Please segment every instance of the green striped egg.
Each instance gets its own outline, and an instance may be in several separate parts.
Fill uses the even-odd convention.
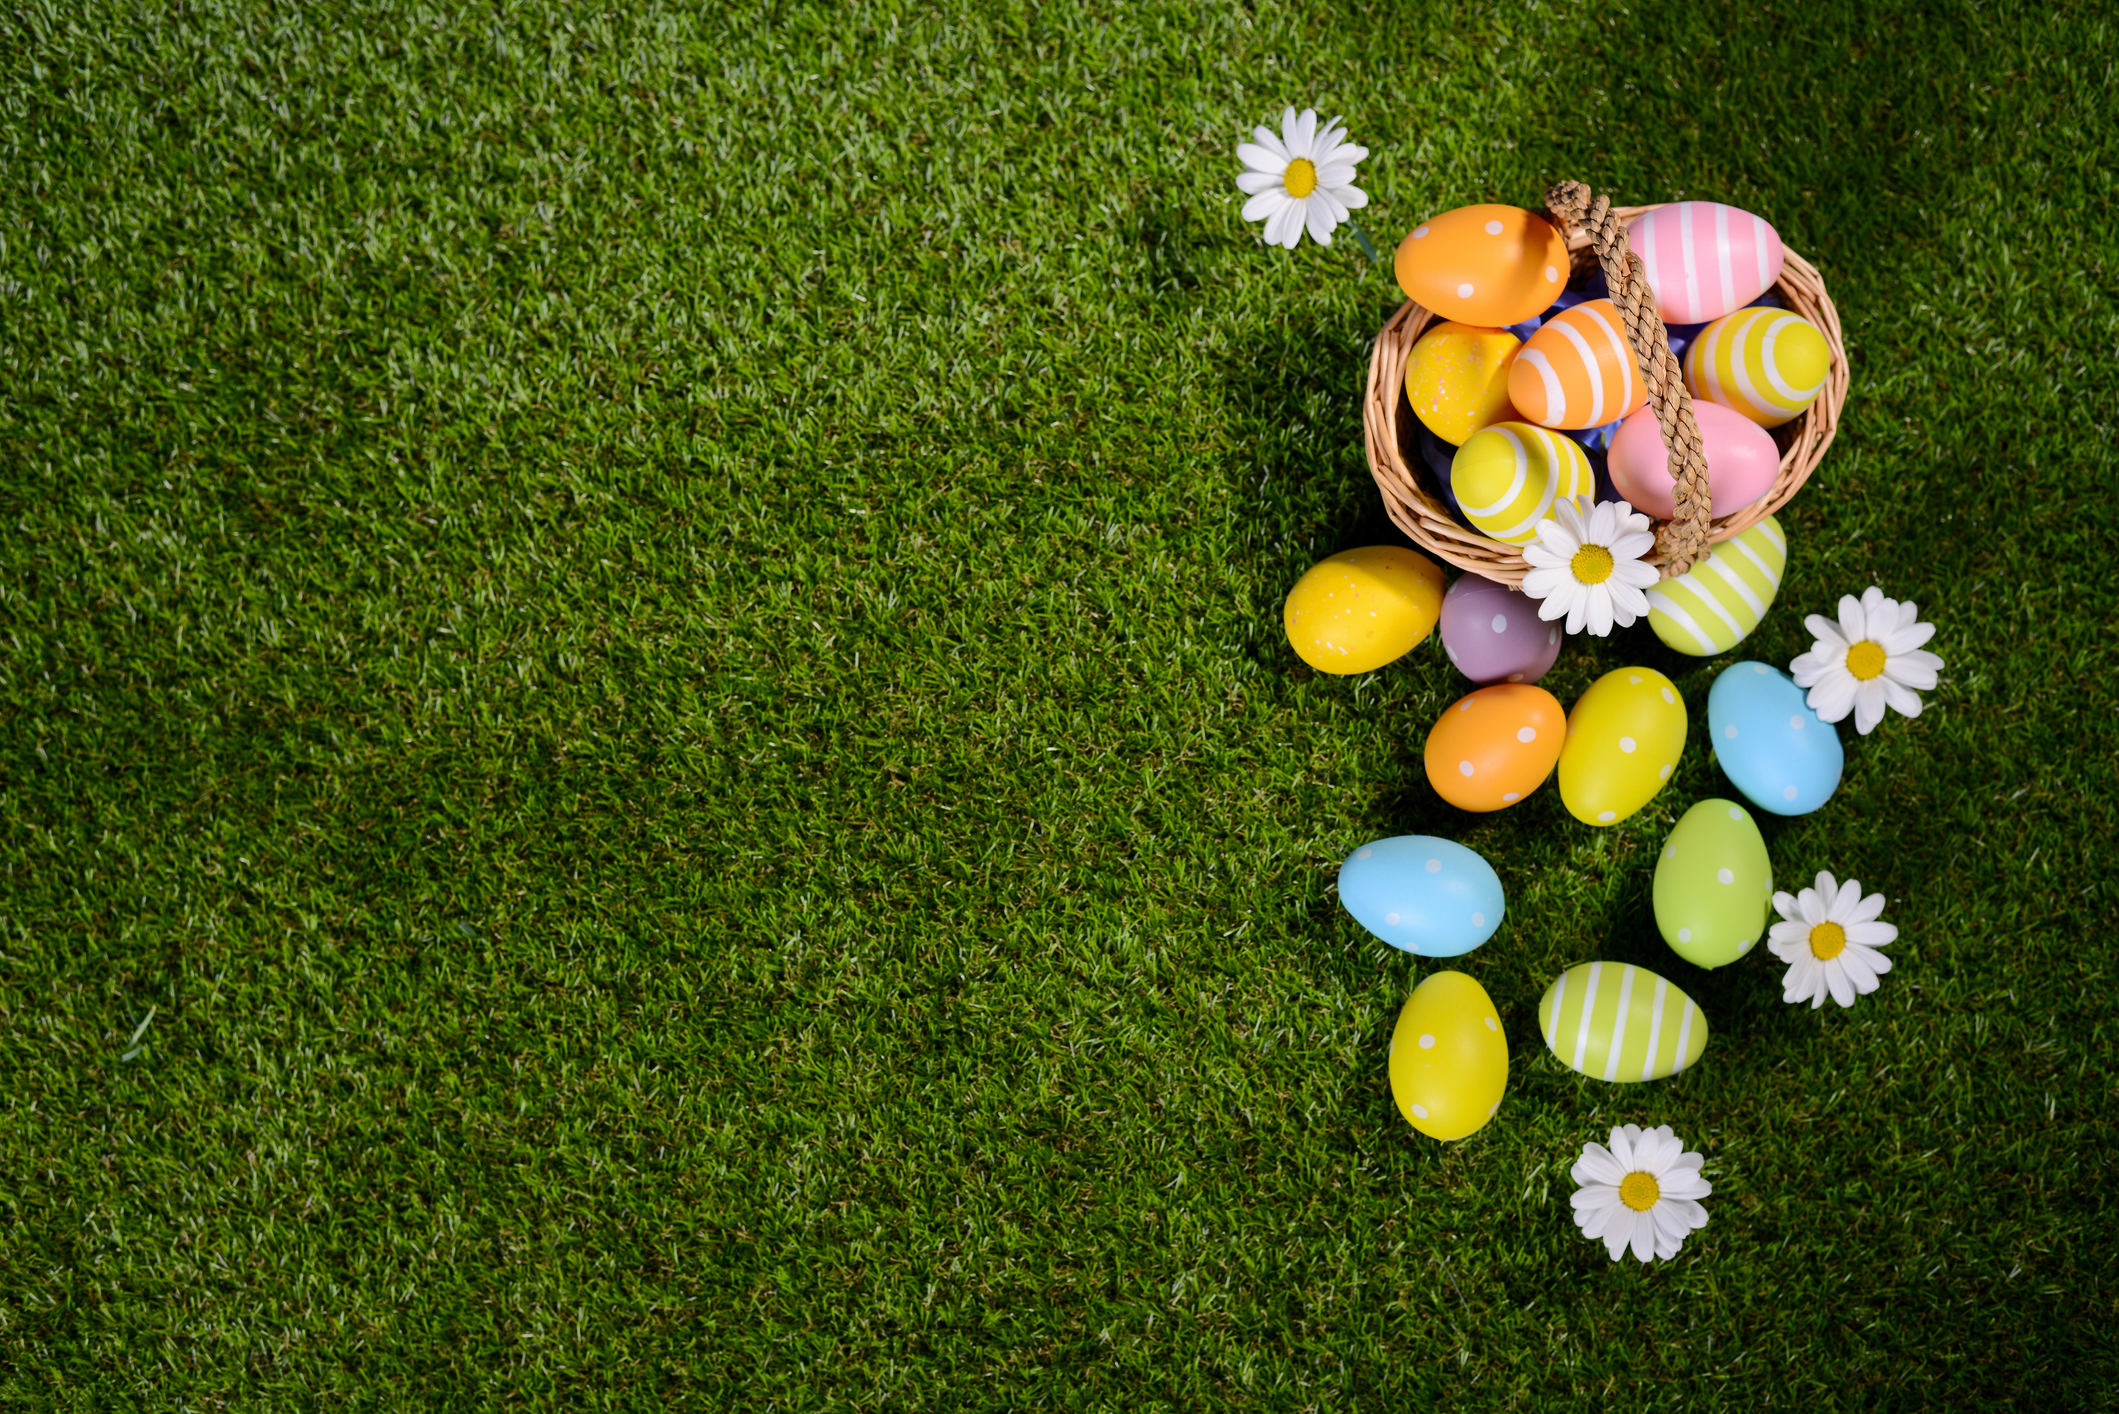
[[[1546,1043],[1563,1063],[1589,1078],[1624,1083],[1656,1080],[1686,1069],[1697,1060],[1708,1040],[1708,1020],[1686,993],[1657,974],[1629,963],[1590,962],[1568,968],[1547,990],[1538,1007],[1539,1026]]]
[[[1450,478],[1452,492],[1471,525],[1496,540],[1521,545],[1535,538],[1538,521],[1550,515],[1554,500],[1594,494],[1594,474],[1582,447],[1567,435],[1523,422],[1502,422],[1473,433],[1453,456]]]
[[[1822,392],[1831,363],[1825,336],[1805,318],[1780,309],[1752,307],[1738,310],[1705,326],[1687,347],[1683,367],[1684,381],[1691,396],[1730,408],[1765,428],[1780,426],[1802,413]]]
[[[1673,650],[1692,656],[1710,656],[1731,650],[1756,627],[1776,597],[1786,564],[1787,540],[1775,517],[1768,515],[1746,531],[1714,547],[1710,555],[1684,575],[1661,582],[1647,591],[1650,608],[1649,622],[1658,639]]]

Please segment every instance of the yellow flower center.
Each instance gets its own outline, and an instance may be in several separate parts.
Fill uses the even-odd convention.
[[[1611,577],[1614,567],[1614,561],[1609,549],[1594,544],[1581,547],[1573,557],[1570,563],[1571,572],[1578,581],[1585,584],[1599,584]]]
[[[1298,158],[1290,162],[1284,172],[1284,185],[1289,195],[1298,199],[1308,196],[1317,187],[1317,169],[1311,160]]]
[[[1866,681],[1873,680],[1883,672],[1886,662],[1886,654],[1878,644],[1870,640],[1863,640],[1851,646],[1848,651],[1846,661],[1848,670],[1857,680]]]
[[[1654,1176],[1642,1171],[1636,1171],[1625,1175],[1619,1190],[1621,1200],[1628,1208],[1638,1212],[1645,1212],[1652,1208],[1661,1196],[1659,1186]]]
[[[1809,947],[1818,960],[1828,960],[1837,956],[1844,951],[1847,942],[1845,930],[1839,923],[1829,921],[1814,926],[1809,933]]]

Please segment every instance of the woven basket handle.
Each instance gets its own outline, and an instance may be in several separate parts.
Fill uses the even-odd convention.
[[[1657,528],[1657,548],[1665,559],[1664,576],[1683,575],[1707,546],[1711,515],[1711,496],[1705,450],[1680,365],[1668,347],[1666,331],[1640,255],[1631,250],[1625,225],[1611,210],[1607,197],[1594,197],[1581,183],[1562,181],[1547,191],[1547,206],[1567,226],[1585,226],[1638,363],[1666,448],[1675,450],[1674,517]]]

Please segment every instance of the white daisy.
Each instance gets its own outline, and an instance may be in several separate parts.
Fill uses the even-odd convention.
[[[1936,626],[1918,621],[1916,603],[1892,601],[1871,585],[1858,603],[1851,595],[1840,598],[1838,624],[1820,615],[1808,615],[1804,623],[1816,639],[1812,650],[1793,659],[1789,668],[1796,684],[1809,689],[1807,702],[1823,722],[1836,723],[1853,711],[1858,732],[1866,735],[1885,718],[1887,706],[1913,718],[1922,710],[1918,691],[1934,689],[1943,660],[1919,647],[1933,636]]]
[[[1771,900],[1784,921],[1771,925],[1768,948],[1790,966],[1784,978],[1784,1003],[1810,1002],[1814,1009],[1822,1006],[1827,994],[1842,1007],[1852,1006],[1856,995],[1875,991],[1881,974],[1891,970],[1892,961],[1877,950],[1898,938],[1896,926],[1879,920],[1886,901],[1882,894],[1861,895],[1858,880],[1838,886],[1830,873],[1818,873],[1814,888],[1803,889],[1798,897],[1776,892]]]
[[[1612,1261],[1619,1261],[1629,1247],[1641,1262],[1675,1256],[1687,1234],[1707,1224],[1708,1216],[1700,1201],[1712,1192],[1711,1184],[1701,1176],[1703,1154],[1686,1150],[1668,1125],[1647,1131],[1631,1124],[1612,1129],[1609,1147],[1589,1142],[1570,1172],[1579,1189],[1571,1196],[1574,1220],[1587,1238],[1604,1240]]]
[[[1254,129],[1255,142],[1241,143],[1235,152],[1248,168],[1236,181],[1249,198],[1241,212],[1244,221],[1264,220],[1264,241],[1295,249],[1305,228],[1318,244],[1330,246],[1333,228],[1348,220],[1350,212],[1368,205],[1367,195],[1353,185],[1356,164],[1367,157],[1369,149],[1345,142],[1336,117],[1319,130],[1314,110],[1295,111],[1291,106],[1285,110],[1280,137],[1263,125]]]
[[[1524,593],[1540,602],[1539,618],[1549,621],[1566,615],[1566,632],[1579,633],[1586,626],[1594,635],[1608,635],[1614,626],[1624,627],[1650,612],[1644,590],[1658,581],[1657,570],[1641,561],[1654,545],[1649,518],[1622,501],[1592,505],[1588,496],[1555,502],[1553,517],[1539,520],[1535,537],[1521,552],[1532,568],[1521,585]]]

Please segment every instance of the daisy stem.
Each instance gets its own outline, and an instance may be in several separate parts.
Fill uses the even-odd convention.
[[[1369,237],[1358,223],[1349,218],[1345,223],[1363,253],[1372,265],[1381,266],[1381,259]]]

